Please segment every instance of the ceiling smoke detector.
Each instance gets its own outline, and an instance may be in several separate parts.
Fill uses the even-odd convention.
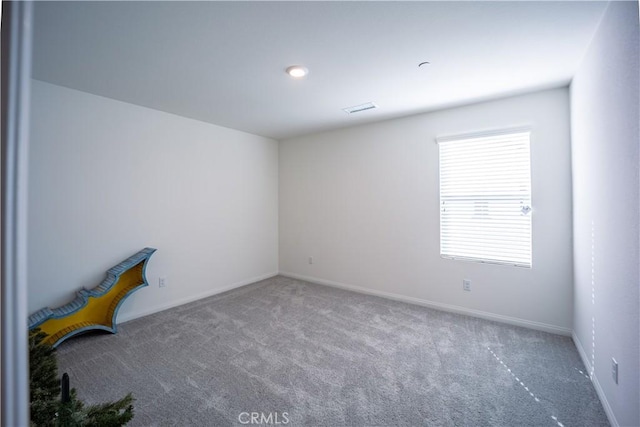
[[[349,114],[351,114],[368,110],[379,108],[375,103],[371,102],[367,102],[367,103],[354,106],[350,107],[344,108],[342,110]]]

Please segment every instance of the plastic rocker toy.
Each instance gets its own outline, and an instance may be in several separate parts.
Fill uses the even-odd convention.
[[[54,347],[73,336],[91,330],[103,330],[113,333],[117,332],[116,316],[121,305],[126,298],[137,290],[148,285],[145,274],[146,267],[150,257],[157,250],[153,248],[145,248],[107,271],[107,275],[101,284],[91,290],[83,289],[78,292],[76,298],[71,302],[61,307],[54,309],[46,307],[29,316],[28,322],[30,330],[39,328],[48,335],[44,342]]]

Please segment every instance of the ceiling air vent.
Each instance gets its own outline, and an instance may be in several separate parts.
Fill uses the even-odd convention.
[[[343,109],[346,113],[351,114],[378,108],[376,104],[372,102],[367,103],[350,107],[344,108]]]

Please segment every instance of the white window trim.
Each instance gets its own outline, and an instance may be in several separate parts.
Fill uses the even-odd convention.
[[[532,128],[529,126],[524,126],[520,127],[515,127],[495,129],[486,130],[461,134],[445,135],[436,137],[435,142],[438,144],[445,142],[460,140],[497,136],[521,133],[532,133]]]

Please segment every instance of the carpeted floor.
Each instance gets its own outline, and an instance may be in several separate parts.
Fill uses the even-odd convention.
[[[131,391],[136,399],[134,420],[129,425],[205,426],[250,425],[252,414],[256,422],[296,426],[606,426],[607,419],[584,367],[570,338],[539,332],[280,277],[276,277],[124,324],[116,335],[86,335],[64,342],[58,349],[60,374],[67,371],[81,398],[91,403],[117,399]]]

